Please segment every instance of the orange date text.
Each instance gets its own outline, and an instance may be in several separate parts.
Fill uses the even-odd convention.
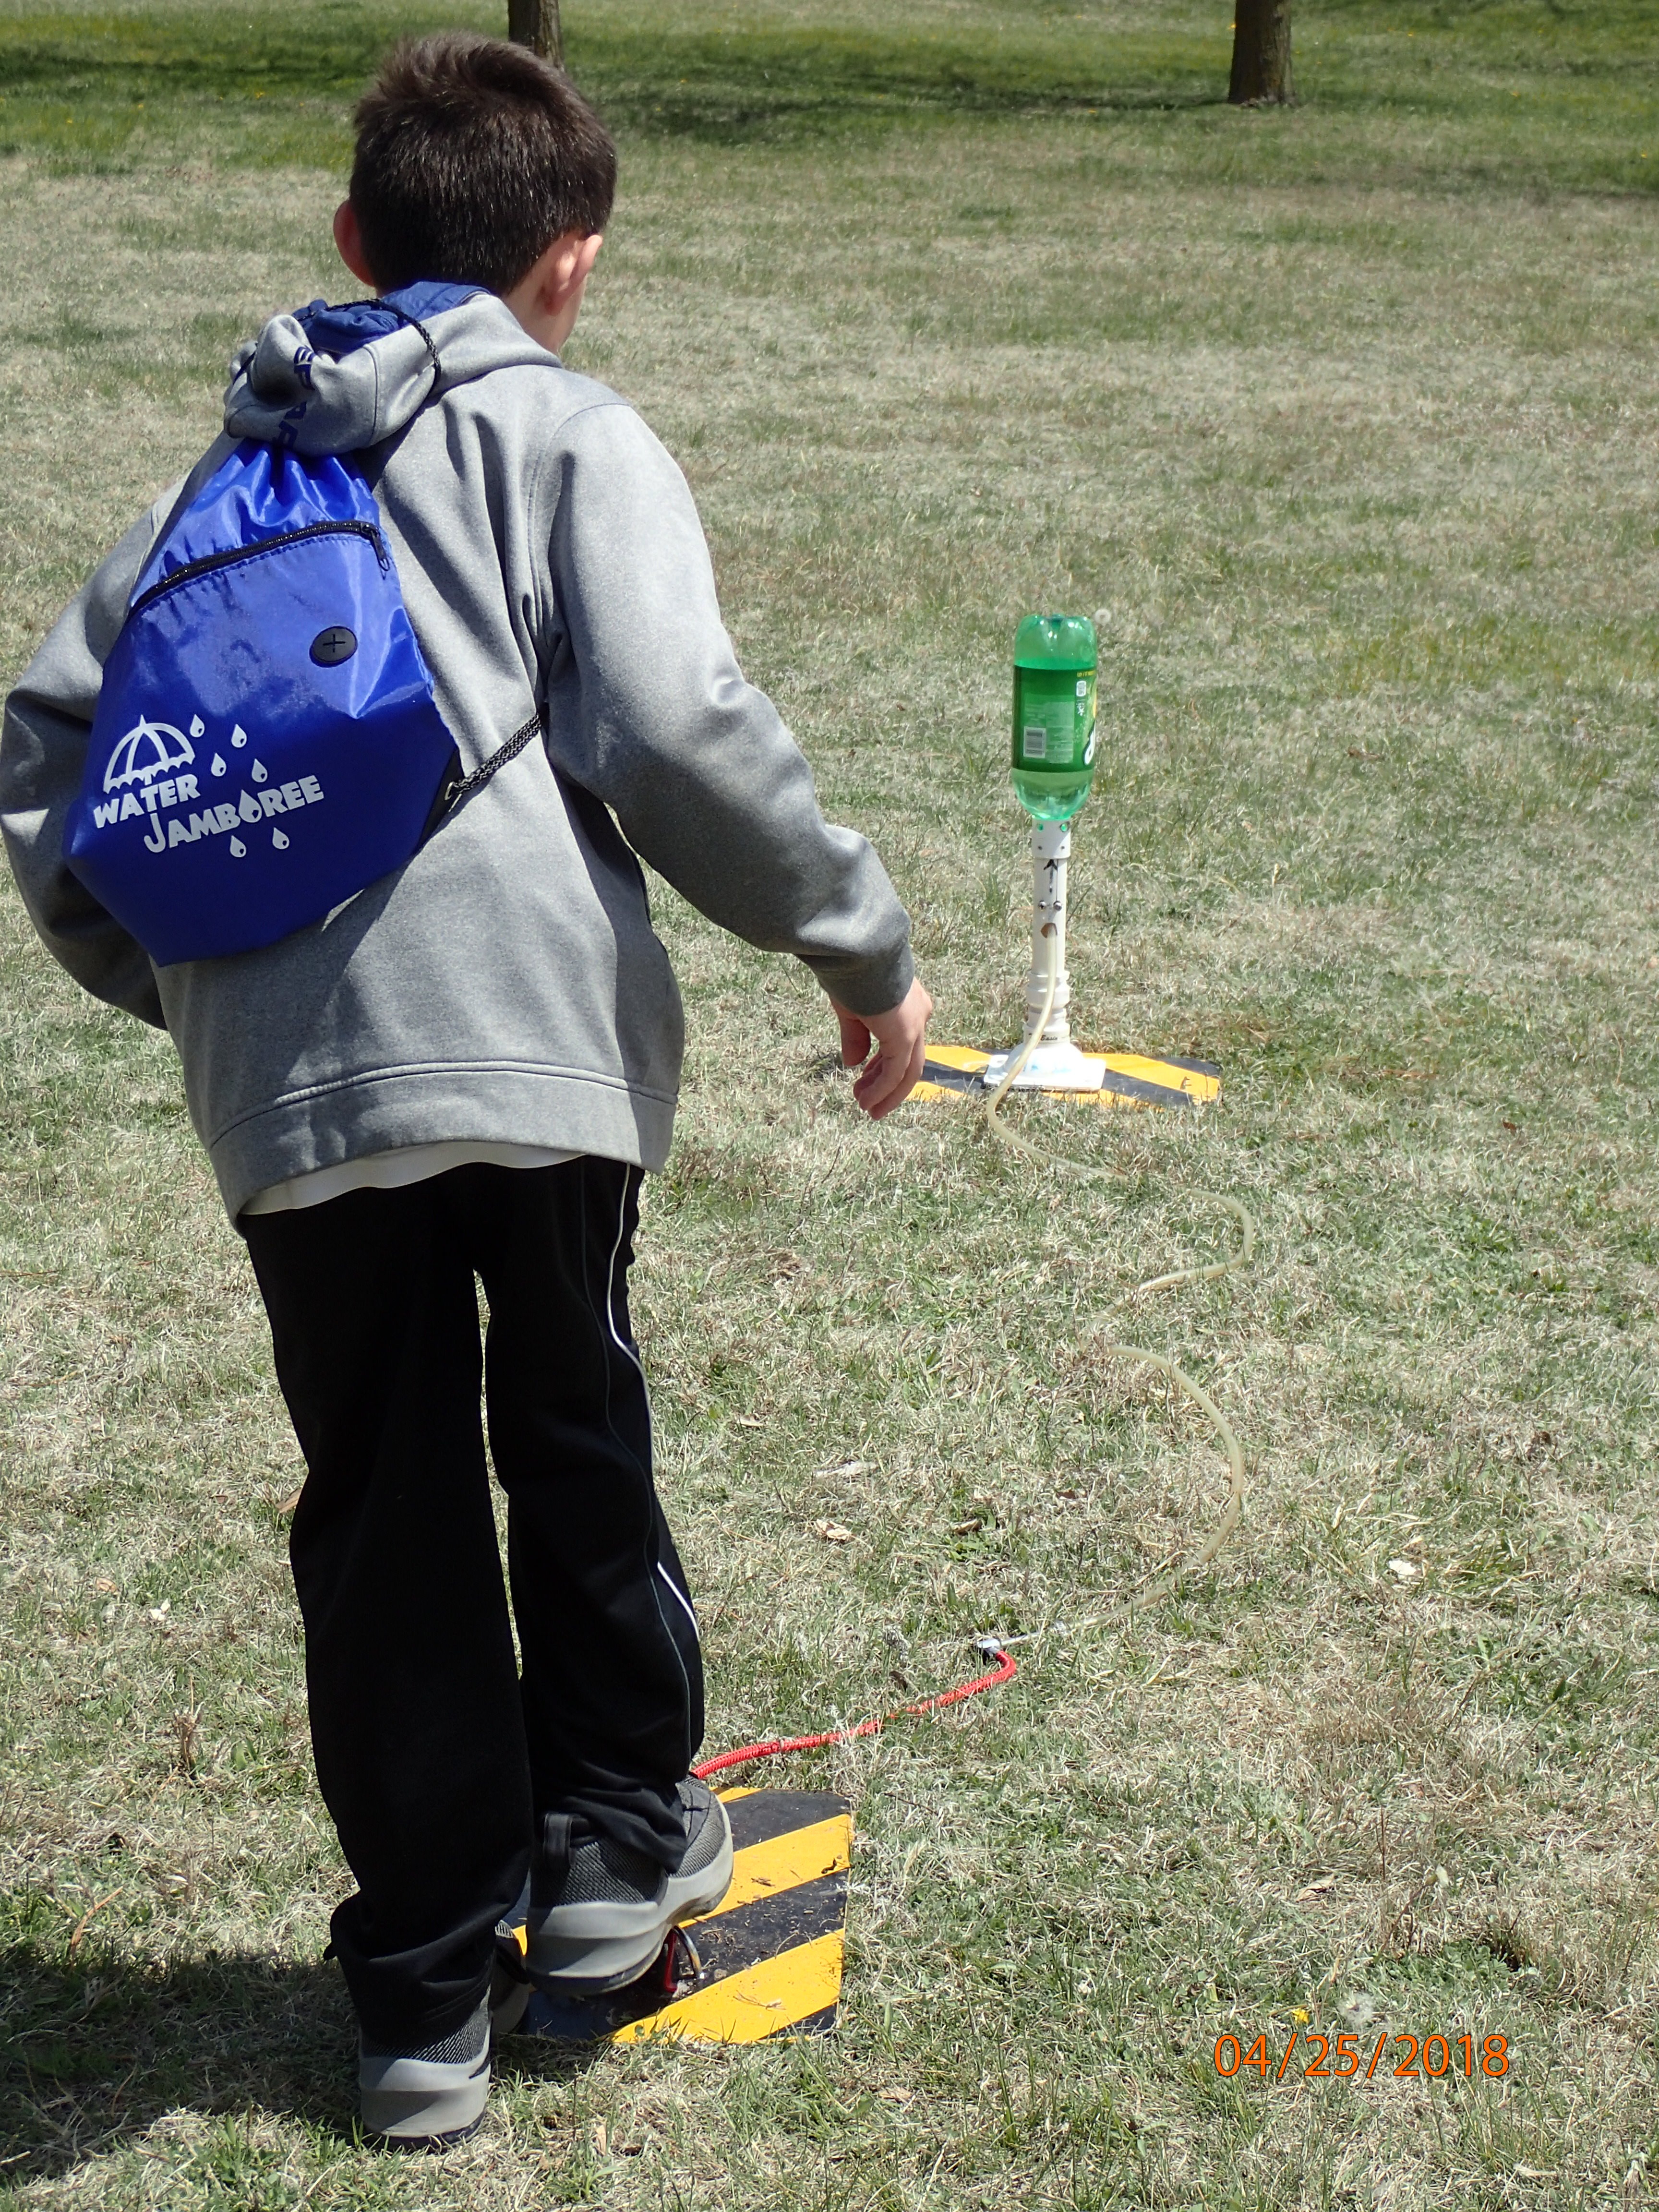
[[[1351,2033],[1328,2036],[1297,2027],[1281,2052],[1261,2033],[1250,2041],[1229,2033],[1218,2038],[1212,2051],[1217,2073],[1225,2079],[1251,2070],[1263,2081],[1361,2078],[1369,2081],[1380,2075],[1418,2080],[1461,2073],[1468,2078],[1504,2079],[1511,2069],[1508,2037],[1496,2033],[1485,2035],[1433,2033],[1425,2036],[1383,2031],[1372,2045]]]

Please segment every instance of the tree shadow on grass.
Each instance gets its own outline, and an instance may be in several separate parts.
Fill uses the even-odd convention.
[[[653,32],[600,22],[572,22],[569,58],[574,75],[610,121],[642,134],[729,141],[806,136],[928,115],[1012,116],[1081,111],[1156,111],[1223,105],[1226,88],[1225,56],[1191,40],[1006,34],[992,40],[805,27],[734,33]],[[273,100],[261,121],[270,125],[286,102],[349,103],[364,86],[396,30],[430,27],[418,7],[402,22],[383,10],[290,21],[280,9],[258,8],[245,21],[208,9],[170,9],[157,18],[23,13],[0,25],[0,87],[12,98],[62,100],[71,113],[145,102],[151,107],[214,100]]]
[[[572,65],[609,120],[645,134],[733,142],[882,127],[906,120],[962,117],[991,119],[1079,112],[1160,112],[1224,105],[1227,74],[1217,58],[1195,50],[1193,41],[1001,37],[994,40],[814,28],[741,37],[696,35],[649,44],[628,35],[574,40]]]
[[[67,1960],[26,1942],[0,1950],[0,2189],[64,2173],[146,2131],[167,2113],[236,2114],[255,2108],[288,2115],[319,2134],[349,2144],[356,2132],[355,2025],[343,1978],[335,1966],[247,1955],[215,1955],[160,1968],[108,1954]],[[538,2078],[566,2077],[587,2067],[603,2047],[516,2042],[508,2046],[507,2070]]]

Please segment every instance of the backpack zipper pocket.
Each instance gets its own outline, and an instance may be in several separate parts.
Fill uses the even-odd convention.
[[[331,535],[355,535],[371,544],[382,573],[391,569],[391,559],[380,529],[374,525],[352,519],[322,522],[279,534],[254,544],[202,556],[174,570],[144,591],[128,608],[129,620],[167,594],[207,573],[241,563],[307,540]]]

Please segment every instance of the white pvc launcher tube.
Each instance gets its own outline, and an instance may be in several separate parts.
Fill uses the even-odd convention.
[[[1071,839],[1069,823],[1037,822],[1032,830],[1033,884],[1032,957],[1027,981],[1025,1036],[1033,1036],[1042,1023],[1041,1042],[1070,1042],[1068,1012],[1071,992],[1066,958],[1066,908]],[[1054,988],[1046,1024],[1043,1018],[1050,972],[1054,975]]]
[[[1015,1051],[992,1055],[982,1073],[987,1089],[995,1089],[1014,1065],[1009,1089],[1097,1092],[1102,1086],[1106,1065],[1102,1058],[1080,1053],[1071,1041],[1068,1012],[1071,992],[1066,961],[1065,928],[1071,839],[1067,823],[1036,823],[1032,832],[1033,877],[1032,957],[1027,980],[1024,1041]]]

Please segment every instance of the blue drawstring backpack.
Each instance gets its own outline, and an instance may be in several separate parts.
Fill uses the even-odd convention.
[[[245,440],[203,487],[145,565],[105,670],[80,793],[67,817],[65,857],[77,878],[160,966],[257,950],[316,921],[406,861],[465,799],[526,747],[540,726],[533,719],[466,779],[407,613],[371,489],[348,457],[309,457]],[[351,343],[413,319],[379,301],[364,304]]]

